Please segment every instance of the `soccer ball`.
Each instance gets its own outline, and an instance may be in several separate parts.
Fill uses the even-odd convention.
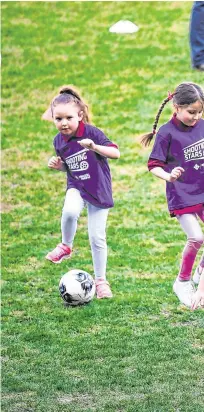
[[[59,288],[60,294],[63,299],[67,305],[74,306],[81,305],[90,302],[93,298],[95,294],[95,284],[93,279],[91,275],[84,271],[78,269],[70,270],[70,271],[63,275],[59,283]]]

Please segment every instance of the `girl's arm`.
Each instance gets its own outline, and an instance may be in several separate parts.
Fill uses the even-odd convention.
[[[185,170],[181,167],[175,167],[171,172],[171,173],[166,172],[162,167],[155,167],[150,170],[152,174],[156,175],[155,176],[160,178],[168,182],[173,182],[179,178],[184,171]]]
[[[194,295],[191,308],[194,310],[200,305],[202,308],[204,305],[204,270],[203,268],[201,275],[199,283],[198,288]]]
[[[98,145],[93,142],[93,140],[87,138],[85,139],[80,140],[82,141],[78,141],[78,142],[81,146],[89,149],[94,151],[102,156],[113,159],[117,159],[120,157],[120,153],[118,149],[116,147],[110,146],[106,146]]]
[[[66,166],[65,164],[59,156],[57,157],[58,156],[53,156],[49,159],[48,163],[48,167],[51,168],[64,172],[66,172],[67,171]]]

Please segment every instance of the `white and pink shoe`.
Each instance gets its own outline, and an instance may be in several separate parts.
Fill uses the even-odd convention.
[[[187,281],[181,281],[177,278],[174,283],[173,286],[173,290],[174,292],[177,296],[181,303],[190,308],[191,308],[193,296],[194,296],[195,290],[193,283],[191,280]]]
[[[57,264],[62,262],[64,259],[68,259],[71,257],[72,251],[68,246],[62,243],[59,243],[56,248],[47,254],[45,258],[52,262],[53,263]]]
[[[110,288],[109,282],[104,279],[97,279],[95,280],[96,290],[97,298],[99,299],[108,298],[112,298],[113,296],[112,292]]]

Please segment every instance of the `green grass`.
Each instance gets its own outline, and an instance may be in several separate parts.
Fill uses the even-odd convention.
[[[202,84],[204,75],[191,69],[188,33],[191,2],[15,2],[2,2],[2,116],[3,120],[2,139],[2,274],[2,411],[7,412],[182,412],[203,412],[203,313],[199,310],[192,312],[181,306],[172,291],[172,284],[178,271],[180,256],[186,239],[176,221],[168,216],[165,198],[165,185],[147,172],[146,163],[150,149],[141,148],[139,135],[151,129],[155,115],[162,100],[179,83],[187,79]],[[120,145],[121,157],[118,161],[109,161],[112,171],[115,205],[109,215],[107,233],[109,252],[107,275],[114,293],[114,299],[107,301],[92,301],[88,306],[65,309],[58,293],[59,278],[70,268],[82,268],[93,273],[90,249],[88,241],[86,212],[81,217],[75,242],[75,252],[71,261],[57,267],[44,260],[44,255],[60,241],[60,219],[65,189],[65,179],[63,174],[48,170],[47,161],[53,153],[52,140],[56,132],[54,126],[41,120],[41,115],[60,86],[71,82],[80,89],[92,108],[93,123]],[[116,35],[108,33],[108,28],[119,19],[130,19],[141,28],[135,35]],[[171,114],[170,106],[165,109],[161,121],[165,122]]]

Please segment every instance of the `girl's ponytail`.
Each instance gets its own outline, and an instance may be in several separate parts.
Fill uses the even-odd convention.
[[[196,101],[200,101],[204,109],[204,93],[203,88],[196,84],[191,82],[183,82],[176,87],[175,91],[171,94],[169,91],[168,96],[165,100],[164,100],[158,112],[154,123],[152,132],[148,134],[143,135],[141,141],[145,146],[149,145],[153,137],[156,133],[156,130],[160,115],[163,109],[167,102],[173,98],[173,103],[181,107],[184,107],[192,104],[196,102]]]
[[[164,99],[164,100],[160,107],[156,116],[155,121],[153,125],[152,132],[144,135],[142,136],[141,143],[147,146],[149,145],[153,138],[156,133],[156,131],[159,119],[164,107],[167,103],[167,102],[173,98],[174,94],[175,93],[171,94],[169,91],[168,97]]]
[[[65,86],[60,87],[59,92],[59,94],[67,94],[71,95],[76,98],[76,99],[81,100],[81,98],[79,92],[74,87],[69,85],[65,85]]]

